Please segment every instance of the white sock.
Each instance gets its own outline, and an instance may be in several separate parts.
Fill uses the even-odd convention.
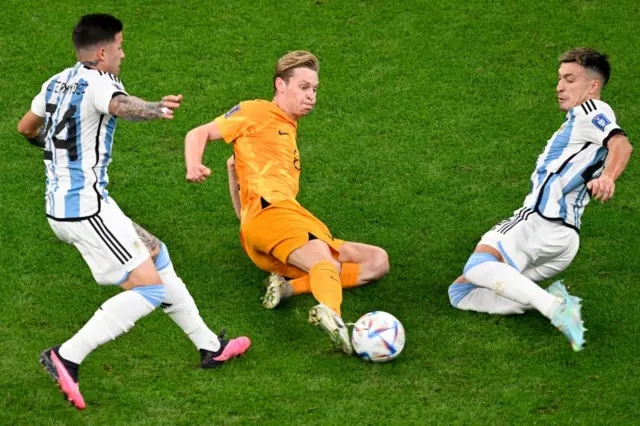
[[[164,312],[168,314],[175,323],[183,330],[198,349],[203,349],[215,352],[220,349],[220,343],[216,334],[211,331],[204,322],[200,315],[194,300],[181,279],[177,276],[172,264],[170,263],[158,272],[165,287],[166,295],[162,305]]]
[[[562,300],[550,294],[533,282],[522,275],[516,270],[510,266],[496,261],[484,261],[468,268],[465,272],[465,277],[473,284],[493,290],[497,295],[502,296],[517,302],[522,305],[531,305],[537,310],[548,318],[551,319],[557,308],[562,304]]]
[[[534,308],[530,305],[524,305],[512,300],[499,295],[492,290],[481,287],[477,287],[469,292],[465,297],[460,300],[456,306],[457,309],[486,313],[494,315],[518,315]]]
[[[59,352],[64,359],[75,363],[80,364],[88,354],[101,345],[129,331],[134,325],[136,321],[152,312],[155,308],[146,298],[136,291],[124,291],[109,299],[99,308],[91,319],[70,339],[61,346]]]

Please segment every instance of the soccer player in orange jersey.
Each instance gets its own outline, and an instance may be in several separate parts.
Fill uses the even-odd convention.
[[[258,100],[242,102],[211,122],[191,130],[185,140],[186,179],[190,182],[203,182],[210,174],[210,170],[201,163],[207,142],[221,139],[234,145],[234,161],[229,162],[233,171],[231,185],[232,197],[240,196],[241,242],[247,254],[258,267],[279,276],[291,278],[291,281],[279,280],[273,274],[270,289],[277,300],[268,307],[275,307],[281,298],[295,294],[312,293],[319,303],[309,311],[309,321],[324,328],[346,354],[353,352],[347,328],[341,318],[342,289],[364,284],[380,279],[389,272],[388,254],[379,247],[335,239],[327,227],[296,201],[299,188],[300,158],[296,143],[297,121],[311,111],[316,103],[319,62],[315,56],[305,51],[293,51],[277,60],[274,78],[274,97],[272,101]],[[237,177],[239,192],[233,179]]]

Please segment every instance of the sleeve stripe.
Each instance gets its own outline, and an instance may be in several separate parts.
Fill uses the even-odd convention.
[[[625,132],[620,128],[615,128],[610,131],[603,141],[603,146],[608,149],[608,143],[611,138],[616,135],[621,134],[625,136],[627,136]]]
[[[597,107],[595,103],[592,99],[589,99],[584,102],[581,106],[586,115],[588,115],[592,112],[597,110]]]
[[[587,110],[587,109],[584,104],[581,104],[581,106],[583,110],[585,113],[585,115],[588,115],[589,113]]]

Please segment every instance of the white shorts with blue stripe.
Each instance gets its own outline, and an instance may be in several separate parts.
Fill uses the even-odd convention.
[[[76,247],[80,252],[90,269],[97,283],[106,285],[113,284],[118,285],[125,281],[129,273],[149,258],[149,253],[135,230],[132,222],[120,209],[112,198],[108,197],[101,201],[101,209],[99,213],[91,217],[76,221],[63,221],[48,219],[50,226],[59,239]]]
[[[494,248],[500,252],[505,262],[515,268],[524,276],[535,282],[539,282],[553,277],[567,268],[577,253],[579,246],[579,235],[575,230],[568,227],[559,222],[555,222],[544,219],[532,210],[527,208],[522,208],[515,211],[513,216],[509,219],[501,222],[482,236],[480,243]]]

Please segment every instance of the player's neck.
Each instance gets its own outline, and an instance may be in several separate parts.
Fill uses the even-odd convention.
[[[95,58],[85,57],[78,57],[78,61],[84,65],[85,67],[101,71],[105,71],[101,66],[101,64],[99,60]]]
[[[298,118],[300,118],[295,115],[290,113],[282,106],[277,97],[275,95],[272,101],[284,114],[292,120],[296,122],[297,122]]]
[[[568,109],[565,111],[564,109],[563,111],[567,112],[572,109],[577,107],[585,103],[586,101],[591,100],[600,100],[600,93],[596,93],[598,94],[589,94],[580,100],[574,105],[572,106]]]
[[[576,107],[580,105],[589,100],[600,100],[600,93],[595,93],[593,94],[588,94],[576,105],[575,105]]]

